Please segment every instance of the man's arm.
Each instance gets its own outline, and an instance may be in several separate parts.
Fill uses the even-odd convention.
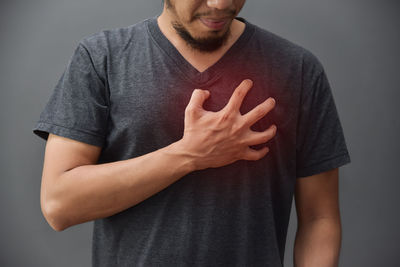
[[[139,203],[160,191],[190,172],[196,170],[227,165],[241,159],[246,160],[257,160],[265,156],[269,150],[265,147],[259,150],[252,149],[248,146],[268,142],[276,134],[276,127],[272,126],[262,132],[254,132],[249,127],[263,117],[274,107],[274,101],[268,99],[244,115],[240,114],[240,107],[243,99],[252,85],[251,81],[243,81],[235,90],[227,105],[220,112],[212,112],[204,110],[201,106],[210,94],[202,90],[195,90],[185,111],[185,127],[182,139],[165,147],[144,155],[130,159],[101,164],[96,164],[102,148],[66,138],[50,134],[46,146],[41,189],[41,206],[43,214],[48,222],[55,230],[60,231],[70,226],[96,219],[113,215]]]
[[[311,176],[297,179],[295,191],[295,200],[298,222],[298,226],[295,240],[294,253],[294,267],[333,267],[338,266],[339,256],[341,244],[341,225],[338,196],[338,168],[336,168],[325,172]]]
[[[102,148],[55,135],[50,133],[46,144],[41,189],[41,206],[43,214],[50,225],[55,231],[60,231],[74,225],[95,219],[109,216],[128,208],[144,200],[163,189],[192,170],[192,163],[177,147],[177,142],[156,151],[131,159],[96,165],[97,160]]]

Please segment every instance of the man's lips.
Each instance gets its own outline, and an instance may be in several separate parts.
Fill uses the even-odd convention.
[[[207,18],[199,18],[202,23],[208,27],[214,29],[222,29],[229,20],[228,18],[215,19]]]

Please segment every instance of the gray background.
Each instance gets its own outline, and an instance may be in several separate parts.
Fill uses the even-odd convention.
[[[400,182],[398,173],[400,144],[400,125],[398,108],[400,75],[399,71],[400,25],[398,16],[400,4],[396,1],[360,0],[332,1],[328,0],[262,1],[249,0],[240,14],[248,20],[312,51],[322,62],[329,78],[352,160],[351,164],[340,168],[340,200],[343,229],[343,239],[340,266],[400,266],[398,245],[400,234],[399,196],[397,192]],[[130,25],[161,12],[161,0],[146,1],[122,0],[63,0],[7,1],[1,0],[0,5],[0,82],[1,86],[0,111],[1,124],[0,235],[0,266],[89,266],[91,262],[91,238],[92,222],[78,225],[57,233],[49,227],[41,214],[39,196],[45,142],[32,134],[32,129],[79,40],[84,36],[106,29]],[[287,242],[285,266],[292,266],[293,245],[296,226],[296,214],[293,206]]]

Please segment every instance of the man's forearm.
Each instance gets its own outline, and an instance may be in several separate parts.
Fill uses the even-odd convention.
[[[299,224],[296,235],[294,250],[294,267],[337,267],[338,265],[341,243],[341,226],[340,219],[326,218],[322,218],[318,219],[312,220],[308,222]]]
[[[71,226],[88,221],[113,215],[139,203],[162,190],[182,177],[194,170],[194,164],[183,154],[178,141],[159,150],[131,159],[96,165],[83,165],[62,173],[57,179],[51,192],[42,192],[42,200],[47,202],[47,208],[44,212],[46,218],[51,226],[59,231]]]

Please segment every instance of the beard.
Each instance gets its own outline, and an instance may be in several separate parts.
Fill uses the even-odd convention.
[[[210,32],[215,36],[200,38],[194,38],[187,30],[183,25],[176,21],[171,23],[173,27],[177,33],[192,49],[200,51],[200,52],[209,53],[217,50],[224,45],[227,41],[230,35],[230,26],[228,29],[221,37],[217,35],[219,31],[214,31]]]

